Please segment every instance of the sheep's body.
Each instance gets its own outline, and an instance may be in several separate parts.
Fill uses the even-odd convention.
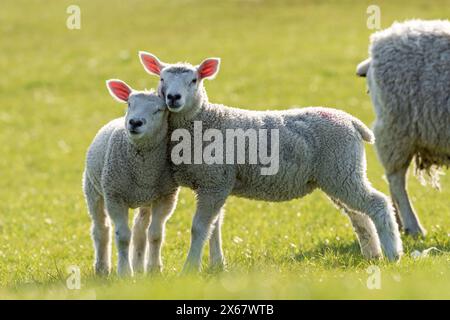
[[[113,198],[126,204],[130,208],[146,207],[151,206],[152,202],[162,197],[173,193],[177,188],[172,177],[166,156],[167,148],[166,132],[162,137],[155,137],[158,143],[145,146],[137,146],[129,142],[124,124],[124,118],[119,118],[112,121],[102,128],[94,139],[87,153],[86,168],[86,176],[93,185],[95,189],[107,199]]]
[[[171,113],[169,120],[171,131],[181,128],[188,129],[194,136],[193,121],[201,121],[204,129],[218,129],[225,137],[227,129],[279,129],[280,166],[278,173],[273,175],[261,175],[261,165],[241,164],[210,165],[206,164],[182,164],[173,166],[174,177],[179,184],[195,190],[198,197],[198,208],[193,227],[193,242],[187,263],[187,268],[198,268],[199,261],[200,244],[195,243],[195,233],[202,233],[198,228],[206,221],[214,221],[215,215],[222,206],[226,198],[229,194],[252,199],[271,201],[283,201],[299,198],[319,188],[328,194],[335,204],[344,209],[349,215],[356,231],[365,257],[372,258],[381,256],[381,250],[377,233],[369,217],[374,221],[387,256],[391,259],[396,259],[401,255],[402,247],[391,207],[384,195],[373,189],[367,180],[365,156],[362,140],[373,142],[372,132],[357,119],[341,111],[319,107],[278,111],[256,112],[222,106],[205,102],[194,116],[186,118],[185,114]]]
[[[271,175],[261,175],[261,166],[257,164],[209,165],[204,163],[199,165],[182,164],[173,166],[174,176],[178,183],[193,189],[217,186],[220,183],[222,188],[232,184],[231,194],[251,199],[270,201],[285,201],[304,196],[320,185],[326,186],[331,171],[334,180],[338,180],[334,175],[334,171],[342,171],[342,175],[347,176],[349,170],[357,170],[364,174],[366,164],[345,168],[347,164],[346,158],[357,157],[360,161],[364,162],[361,157],[364,153],[361,141],[363,136],[369,142],[373,141],[372,132],[357,119],[339,110],[318,107],[314,108],[293,109],[285,111],[251,111],[206,103],[193,119],[185,120],[178,119],[177,114],[170,114],[171,131],[180,128],[185,128],[194,133],[193,121],[201,121],[203,125],[203,130],[212,129],[219,129],[225,137],[227,129],[257,130],[262,129],[279,129],[279,137],[280,161],[278,173]],[[247,153],[250,145],[246,144]],[[345,166],[339,169],[340,164]],[[174,146],[179,142],[173,142]]]
[[[133,143],[128,135],[124,118],[115,119],[103,127],[97,134],[87,152],[86,166],[83,178],[83,187],[89,210],[93,222],[92,233],[94,241],[96,257],[95,268],[96,272],[100,274],[110,273],[110,229],[108,216],[114,223],[119,256],[118,267],[119,274],[123,275],[132,273],[129,257],[129,249],[131,234],[128,224],[128,208],[140,208],[135,218],[133,233],[133,269],[138,272],[143,270],[145,261],[147,237],[148,231],[149,252],[148,269],[152,271],[161,269],[160,253],[164,229],[164,224],[172,212],[176,203],[178,188],[171,175],[170,166],[166,156],[167,148],[167,111],[165,116],[161,116],[160,124],[155,133],[141,138],[138,143]],[[142,94],[134,100],[149,104],[150,94]],[[153,95],[153,99],[160,99]]]
[[[412,234],[426,234],[409,201],[406,191],[405,175],[411,160],[415,158],[417,172],[424,171],[430,175],[434,184],[438,186],[438,176],[437,167],[450,164],[450,39],[450,21],[427,21],[413,20],[402,23],[395,23],[389,28],[371,35],[370,55],[365,72],[359,72],[363,75],[367,74],[369,90],[375,108],[376,116],[374,128],[377,152],[386,172],[394,202],[400,212],[405,231]]]

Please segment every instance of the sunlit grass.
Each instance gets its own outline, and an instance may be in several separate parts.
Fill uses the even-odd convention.
[[[429,233],[426,239],[405,239],[406,256],[399,264],[377,263],[382,273],[382,290],[370,290],[366,287],[368,262],[363,260],[347,218],[336,210],[319,191],[300,200],[277,204],[229,198],[223,230],[223,241],[229,272],[220,275],[205,271],[201,276],[184,278],[178,276],[188,251],[190,224],[195,205],[192,191],[182,190],[177,210],[167,225],[166,245],[163,252],[165,271],[162,277],[98,280],[92,274],[93,249],[89,235],[89,221],[81,190],[81,177],[86,149],[97,130],[106,122],[123,114],[123,108],[112,101],[103,82],[109,78],[121,78],[137,88],[154,87],[158,81],[144,72],[137,58],[137,50],[147,50],[170,62],[185,60],[196,63],[209,56],[221,56],[222,62],[219,77],[206,84],[211,101],[251,109],[279,109],[297,106],[321,105],[337,107],[355,115],[369,125],[374,121],[374,115],[364,80],[354,77],[355,65],[367,56],[368,35],[373,32],[366,27],[366,9],[373,1],[189,1],[77,1],[81,9],[82,30],[69,30],[65,27],[67,6],[74,1],[2,1],[0,13],[0,102],[0,173],[0,294],[0,298],[331,298],[449,298],[450,200],[450,177],[443,176],[441,192],[420,185],[415,178],[410,177],[409,190],[413,203]],[[450,16],[450,1],[377,1],[381,8],[382,27],[388,27],[392,21],[415,17],[428,18],[445,18]],[[375,187],[387,193],[387,185],[372,146],[366,145],[369,177]],[[70,291],[64,288],[70,265],[80,266],[82,278],[82,291]],[[409,257],[412,251],[435,247],[442,250],[418,261]]]

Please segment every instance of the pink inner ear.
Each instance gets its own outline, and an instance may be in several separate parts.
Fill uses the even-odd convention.
[[[159,75],[161,70],[161,67],[158,61],[152,57],[147,55],[142,55],[142,60],[146,68],[153,73]]]
[[[218,63],[216,60],[208,60],[201,64],[201,66],[199,72],[200,77],[203,78],[211,76],[216,72]]]
[[[122,100],[127,101],[129,96],[131,92],[130,88],[124,84],[125,83],[115,81],[111,81],[109,84],[109,87],[116,97]]]

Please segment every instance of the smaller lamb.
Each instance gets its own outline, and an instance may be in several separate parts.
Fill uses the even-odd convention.
[[[131,233],[128,224],[128,208],[140,208],[134,220],[133,233],[133,268],[135,272],[143,272],[146,258],[147,228],[148,230],[149,257],[146,271],[160,271],[162,267],[161,252],[165,223],[172,213],[176,205],[178,188],[173,179],[166,158],[168,122],[168,114],[164,101],[152,92],[144,92],[134,91],[125,83],[119,80],[109,80],[106,85],[110,93],[117,101],[129,104],[126,116],[111,121],[98,132],[87,152],[86,166],[83,177],[83,188],[92,222],[92,234],[95,250],[95,274],[109,274],[111,261],[110,230],[109,217],[114,223],[118,256],[118,274],[122,276],[133,274],[130,263],[129,252]]]
[[[375,33],[370,38],[369,58],[359,64],[357,68],[357,75],[367,78],[369,90],[376,115],[374,130],[376,141],[376,150],[385,170],[394,204],[398,210],[405,233],[413,235],[425,235],[426,231],[422,226],[410,202],[406,188],[406,175],[410,162],[415,161],[417,173],[425,172],[430,175],[434,185],[438,187],[438,168],[450,164],[450,22],[438,20],[433,21],[412,20],[394,24],[389,28]]]

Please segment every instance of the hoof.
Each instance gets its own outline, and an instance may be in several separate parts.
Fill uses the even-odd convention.
[[[375,253],[370,252],[362,253],[364,258],[369,261],[374,261],[382,259],[383,256],[381,251],[379,252],[373,252]]]
[[[194,275],[200,273],[200,269],[190,265],[185,265],[182,270],[181,275],[184,276]]]
[[[406,235],[411,236],[414,238],[425,237],[427,233],[427,232],[424,228],[420,227],[415,227],[417,228],[405,228],[404,231]]]
[[[94,268],[95,275],[101,277],[108,277],[110,274],[110,267],[107,266],[103,266],[95,265]]]
[[[161,274],[163,270],[163,266],[161,265],[155,265],[151,266],[148,266],[147,269],[147,273],[151,275],[156,275]]]
[[[131,269],[132,268],[127,267],[121,268],[119,266],[117,274],[120,278],[133,277],[133,273]]]
[[[133,266],[133,273],[136,274],[144,274],[145,272],[145,270],[142,265],[138,265],[140,266]]]
[[[209,270],[210,273],[219,273],[226,272],[227,270],[226,264],[222,262],[220,263],[215,263],[210,265]]]
[[[395,252],[388,254],[386,252],[386,258],[391,262],[398,262],[400,261],[403,254],[403,252],[401,251],[399,252]]]

